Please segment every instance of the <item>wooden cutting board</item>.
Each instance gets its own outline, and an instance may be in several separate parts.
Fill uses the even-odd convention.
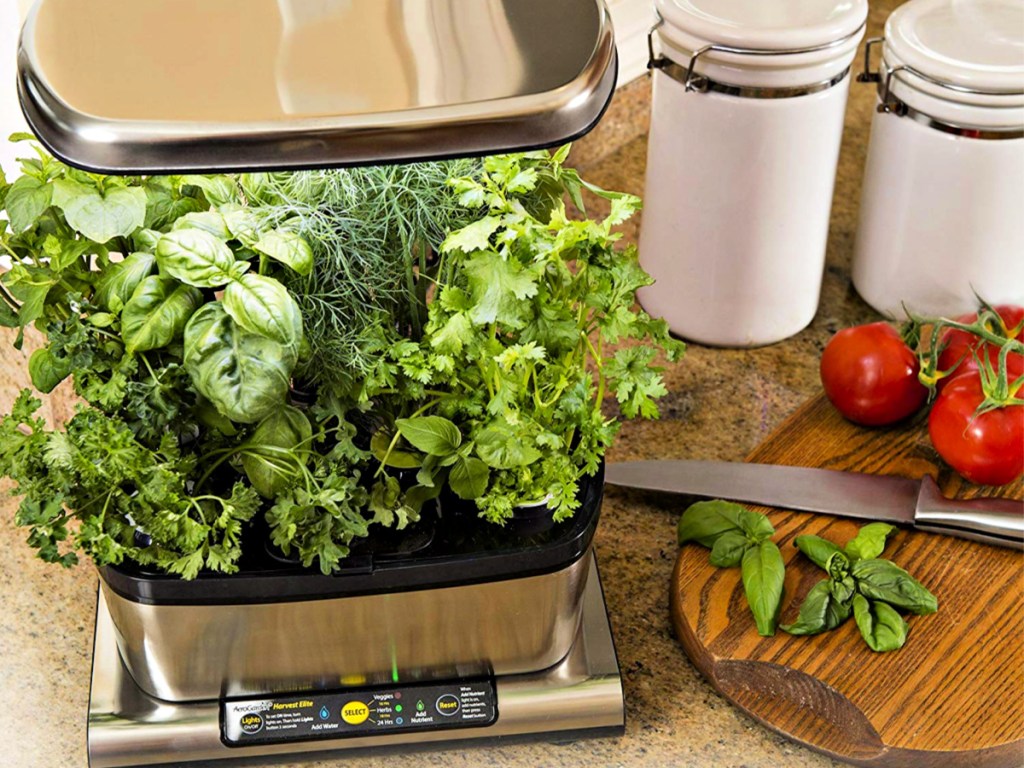
[[[866,647],[852,618],[837,630],[813,637],[794,637],[779,631],[774,638],[759,638],[744,597],[739,568],[717,569],[708,564],[708,549],[690,543],[681,548],[673,577],[670,608],[678,639],[696,666],[728,700],[768,727],[817,751],[858,765],[914,768],[1024,766],[1024,557],[1020,552],[921,532],[897,531],[882,555],[909,571],[938,597],[939,612],[930,616],[910,616],[908,643],[898,652],[875,654]],[[751,462],[809,466],[916,477],[932,473],[947,496],[973,497],[992,492],[966,484],[942,465],[928,441],[923,422],[894,429],[871,430],[848,424],[823,397],[809,402],[748,457]],[[797,552],[793,538],[811,532],[845,545],[860,525],[840,518],[750,506],[769,515],[787,566],[782,621],[791,622],[808,591],[825,574]],[[998,490],[1000,495],[1022,497],[1021,481]]]

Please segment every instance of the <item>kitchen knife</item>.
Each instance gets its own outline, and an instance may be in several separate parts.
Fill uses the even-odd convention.
[[[1024,503],[1010,499],[987,498],[966,500],[944,498],[932,477],[926,475],[921,480],[832,470],[764,464],[689,460],[663,460],[613,463],[606,465],[605,482],[609,484],[669,493],[721,498],[795,510],[822,513],[912,526],[918,530],[958,537],[1016,549],[1024,549]]]

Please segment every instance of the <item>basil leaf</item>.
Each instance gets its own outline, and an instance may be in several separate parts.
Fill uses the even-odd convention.
[[[32,354],[29,361],[29,372],[33,386],[40,392],[49,393],[71,373],[70,361],[57,359],[49,348],[45,347],[35,350]]]
[[[185,229],[198,229],[209,233],[221,240],[226,241],[232,238],[232,234],[223,216],[214,210],[188,213],[176,219],[172,227],[172,231],[177,231]]]
[[[852,597],[856,590],[856,584],[852,576],[847,576],[841,580],[830,579],[829,584],[830,592],[836,601],[848,605]]]
[[[31,228],[51,204],[53,191],[52,185],[44,183],[31,176],[21,176],[12,183],[8,189],[4,202],[8,215],[10,226],[15,234],[19,234]]]
[[[155,253],[157,245],[163,233],[159,231],[151,229],[139,229],[131,237],[132,243],[138,251],[149,253]]]
[[[110,265],[99,282],[95,299],[97,305],[115,312],[120,310],[131,298],[139,284],[152,273],[156,266],[156,257],[149,253],[134,252],[121,261]],[[112,303],[116,296],[121,306],[116,306]]]
[[[393,436],[384,429],[378,429],[371,438],[370,451],[377,460],[387,466],[402,469],[420,468],[423,462],[422,457],[411,453],[392,449],[388,451]]]
[[[775,630],[782,597],[784,581],[784,562],[778,547],[772,541],[766,540],[747,549],[742,557],[741,570],[745,593],[757,626],[758,633],[763,636],[772,636]]]
[[[154,275],[146,278],[139,284],[121,313],[121,332],[126,344],[126,351],[132,353],[155,349],[165,346],[182,333],[187,322],[203,300],[199,291],[169,278]]]
[[[49,234],[44,245],[44,249],[50,256],[50,267],[55,272],[62,272],[79,263],[83,255],[98,248],[95,244],[88,240],[74,240],[61,242]],[[52,253],[49,247],[52,243],[55,247]]]
[[[23,273],[17,273],[13,270],[3,277],[19,274],[20,279],[16,281],[5,280],[13,296],[22,303],[18,313],[20,327],[26,327],[41,317],[44,311],[49,293],[56,282],[56,278],[48,274],[46,270],[39,268],[26,268]]]
[[[783,631],[795,635],[813,635],[836,628],[848,618],[851,612],[851,602],[837,600],[832,593],[830,579],[822,579],[811,589],[800,608],[797,621],[792,624],[779,626]]]
[[[418,521],[423,506],[426,502],[438,498],[444,486],[439,483],[432,488],[418,485],[411,488],[404,494],[402,506],[395,512],[399,519],[397,527],[400,531],[410,522]]]
[[[865,597],[883,601],[895,607],[918,614],[930,614],[937,610],[937,598],[904,570],[889,561],[880,559],[860,560],[853,564],[851,572],[857,584],[857,591]]]
[[[143,187],[146,197],[146,209],[144,227],[151,230],[158,230],[162,232],[172,225],[177,219],[189,213],[200,212],[209,207],[203,202],[190,196],[180,196],[179,192],[173,188],[170,177],[151,177],[144,182]]]
[[[16,328],[21,325],[17,314],[6,301],[0,300],[0,327],[11,328]]]
[[[89,239],[102,244],[115,237],[121,237],[130,235],[144,225],[146,209],[146,193],[141,187],[114,187],[104,194],[94,187],[65,179],[58,179],[53,186],[53,204],[62,209],[67,223],[77,231]]]
[[[424,460],[416,475],[416,482],[420,485],[427,487],[434,487],[435,483],[435,474],[438,470],[439,460],[438,456],[427,455]],[[443,482],[444,471],[438,473],[439,482]]]
[[[219,412],[238,423],[255,423],[284,405],[296,359],[294,351],[266,337],[246,331],[234,322],[219,302],[210,302],[195,313],[185,329],[185,365],[197,390],[215,405]]]
[[[297,303],[284,286],[276,280],[256,274],[246,273],[230,282],[223,294],[224,309],[238,325],[250,332],[262,335],[297,351],[303,335],[301,312]]]
[[[739,525],[752,541],[757,542],[770,538],[775,534],[775,529],[765,515],[744,508],[739,516]]]
[[[907,622],[888,603],[877,601],[870,601],[861,595],[855,595],[853,599],[853,609],[855,620],[862,636],[872,650],[878,652],[894,651],[902,647],[906,640],[909,628]]]
[[[801,552],[817,565],[822,568],[827,570],[829,560],[832,555],[842,552],[841,548],[832,542],[815,535],[802,535],[796,537],[794,542]]]
[[[850,570],[850,560],[842,551],[838,549],[827,558],[825,567],[831,578],[837,581],[842,581],[849,576]]]
[[[197,175],[187,175],[182,178],[183,183],[199,187],[210,204],[216,206],[236,201],[238,194],[238,188],[235,182],[231,177],[222,175],[207,176]]]
[[[395,423],[400,434],[414,447],[430,455],[441,457],[447,456],[455,452],[461,444],[462,436],[457,426],[449,420],[438,416],[422,416],[408,419],[397,419]]]
[[[452,467],[448,480],[449,486],[456,495],[465,500],[471,500],[483,496],[486,491],[490,478],[490,469],[482,460],[472,457],[459,457]]]
[[[208,232],[198,229],[184,229],[164,234],[157,244],[156,257],[160,267],[170,275],[192,286],[209,288],[220,287],[231,281],[237,268],[235,256],[227,245]]]
[[[249,208],[232,204],[222,206],[217,210],[223,217],[225,222],[233,237],[249,247],[259,239],[259,221]]]
[[[717,538],[727,532],[745,533],[741,521],[741,513],[745,511],[741,505],[720,500],[713,500],[694,503],[685,510],[679,521],[677,531],[679,544],[692,540],[706,547],[712,547]]]
[[[727,531],[719,536],[714,542],[709,557],[710,563],[717,567],[734,567],[739,565],[747,548],[755,545],[751,542],[747,536],[735,531]]]
[[[303,412],[295,407],[286,405],[274,411],[261,421],[247,442],[251,445],[241,454],[241,462],[246,475],[258,493],[266,498],[273,498],[295,484],[301,477],[302,468],[309,460],[311,448],[312,430],[309,420]]]
[[[284,230],[275,230],[263,234],[251,248],[256,251],[284,264],[300,275],[307,275],[313,270],[313,252],[308,242],[298,234]]]
[[[859,530],[855,538],[846,544],[845,553],[852,560],[866,560],[876,558],[883,552],[887,537],[896,530],[894,526],[880,522],[866,525]]]

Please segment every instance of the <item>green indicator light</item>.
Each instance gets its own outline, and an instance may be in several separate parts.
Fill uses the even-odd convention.
[[[425,710],[425,706],[422,700],[418,700],[416,704],[416,709],[421,712]]]
[[[397,704],[396,706],[395,704],[395,711],[399,713],[403,712],[403,708],[401,704]]]

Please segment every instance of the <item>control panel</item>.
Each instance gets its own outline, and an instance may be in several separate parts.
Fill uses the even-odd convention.
[[[236,746],[373,735],[396,731],[423,730],[484,726],[494,723],[497,717],[496,695],[493,683],[487,679],[449,683],[397,686],[373,689],[351,689],[343,692],[317,693],[221,702],[222,739],[228,746]]]

